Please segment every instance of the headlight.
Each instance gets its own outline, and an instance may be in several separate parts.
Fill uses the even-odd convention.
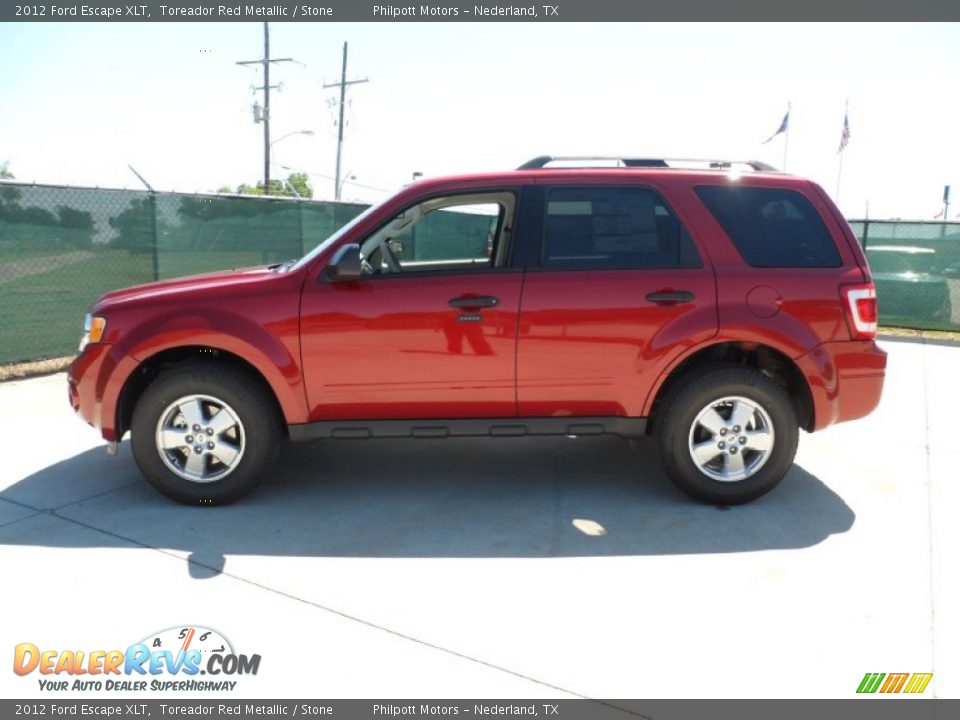
[[[101,339],[105,331],[106,325],[106,319],[98,316],[93,316],[89,313],[86,313],[84,323],[84,334],[80,342],[79,351],[82,352],[87,345],[93,343],[98,343]]]

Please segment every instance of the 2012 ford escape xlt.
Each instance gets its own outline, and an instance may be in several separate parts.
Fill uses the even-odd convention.
[[[248,492],[268,471],[285,439],[616,434],[628,437],[655,434],[666,471],[679,487],[702,502],[743,503],[770,491],[792,467],[800,429],[813,432],[872,412],[881,394],[887,355],[875,345],[877,311],[874,286],[864,254],[837,208],[818,185],[754,162],[672,161],[654,158],[583,159],[539,157],[510,172],[421,180],[367,211],[296,262],[153,283],[108,293],[91,306],[80,354],[69,369],[71,405],[114,446],[130,431],[133,454],[144,475],[158,490],[183,503],[225,504]]]

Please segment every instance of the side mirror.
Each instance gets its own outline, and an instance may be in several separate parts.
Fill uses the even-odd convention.
[[[326,278],[332,282],[341,282],[359,280],[362,274],[362,269],[360,248],[359,244],[347,244],[338,249],[331,260],[326,270]]]

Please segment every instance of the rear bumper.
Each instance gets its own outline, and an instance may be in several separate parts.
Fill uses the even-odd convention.
[[[823,343],[795,360],[806,377],[812,395],[814,415],[811,430],[820,430],[834,424],[864,417],[874,410],[880,402],[884,382],[887,354],[872,341],[842,341]]]

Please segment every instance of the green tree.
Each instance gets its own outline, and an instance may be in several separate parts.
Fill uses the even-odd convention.
[[[312,199],[314,191],[310,183],[307,173],[293,173],[288,176],[287,181],[296,191],[302,198]]]
[[[244,195],[261,195],[284,196],[293,197],[297,195],[305,199],[312,199],[314,192],[306,173],[291,173],[285,182],[277,179],[271,179],[268,192],[264,192],[264,185],[261,180],[254,185],[244,183],[237,186],[236,193]],[[234,192],[227,186],[223,186],[216,192],[229,193]],[[291,191],[290,186],[295,192]]]
[[[24,207],[20,204],[23,197],[22,190],[14,185],[5,185],[0,188],[0,234],[7,239],[16,240],[20,247],[45,248],[53,248],[61,246],[74,247],[91,247],[94,233],[94,220],[89,212],[80,211],[66,206],[58,206],[55,215],[46,209],[30,206]],[[15,179],[14,174],[10,171],[8,162],[2,162],[0,166],[0,179],[7,180]]]
[[[57,206],[57,213],[63,232],[60,239],[64,244],[74,247],[88,248],[92,246],[94,231],[94,221],[91,213],[64,206]]]
[[[52,250],[65,247],[84,248],[91,248],[95,227],[93,217],[89,212],[77,210],[66,206],[58,206],[55,214],[47,209],[29,205],[25,206],[21,205],[22,194],[17,187],[2,187],[0,191],[0,234],[6,240],[15,241],[20,248]]]
[[[125,249],[131,252],[151,252],[153,245],[153,219],[154,207],[153,200],[149,197],[143,197],[132,200],[127,208],[117,215],[113,216],[108,219],[109,226],[115,230],[116,234],[110,241],[112,247]]]

